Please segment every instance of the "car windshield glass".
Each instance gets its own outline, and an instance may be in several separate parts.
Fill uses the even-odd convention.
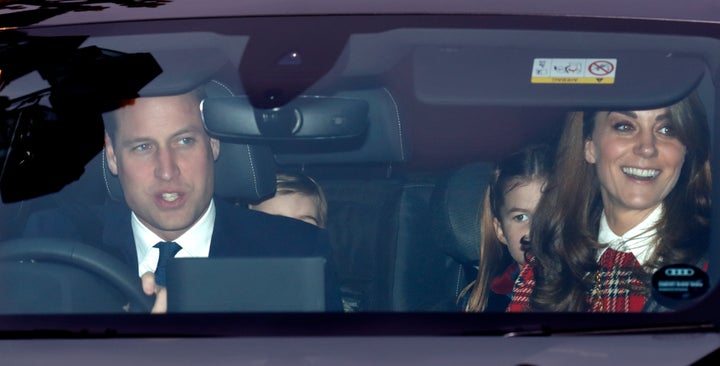
[[[712,199],[717,190],[711,184],[720,52],[715,26],[679,23],[672,33],[663,22],[502,16],[375,16],[234,17],[154,20],[24,27],[0,32],[2,127],[0,131],[0,314],[249,313],[505,313],[684,312],[702,306],[718,277],[711,258],[717,258]]]

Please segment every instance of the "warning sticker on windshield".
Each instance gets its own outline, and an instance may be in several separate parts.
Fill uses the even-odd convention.
[[[531,77],[531,83],[536,84],[614,84],[617,67],[617,59],[584,59],[562,58],[536,58],[533,65]]]

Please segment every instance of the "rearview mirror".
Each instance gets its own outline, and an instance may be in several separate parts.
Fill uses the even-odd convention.
[[[301,141],[346,139],[356,138],[364,134],[368,126],[368,103],[360,99],[313,96],[302,96],[283,106],[269,109],[254,108],[246,96],[234,96],[230,97],[206,98],[201,105],[202,115],[205,127],[210,135],[225,140],[242,142],[255,141]]]

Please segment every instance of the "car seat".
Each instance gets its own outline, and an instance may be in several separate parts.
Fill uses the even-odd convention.
[[[431,200],[433,236],[437,246],[447,260],[445,267],[435,269],[434,282],[443,284],[436,294],[437,300],[446,305],[446,309],[456,309],[455,304],[457,297],[463,288],[476,277],[479,257],[480,223],[484,193],[488,185],[493,165],[485,162],[478,162],[459,167],[442,177],[437,184]]]

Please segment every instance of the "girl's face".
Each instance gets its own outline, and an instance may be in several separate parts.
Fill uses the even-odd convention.
[[[529,236],[531,221],[538,203],[541,197],[543,188],[545,183],[544,179],[534,179],[527,181],[521,181],[509,191],[505,193],[504,204],[500,209],[500,217],[493,220],[494,227],[498,240],[507,246],[512,258],[521,266],[524,262],[524,253],[521,248],[521,238]]]
[[[674,187],[679,177],[684,161],[686,148],[677,138],[666,109],[641,111],[605,112],[597,114],[591,139],[585,143],[585,158],[588,163],[595,165],[600,184],[604,208],[607,214],[621,217],[628,214],[645,217],[660,204]]]

